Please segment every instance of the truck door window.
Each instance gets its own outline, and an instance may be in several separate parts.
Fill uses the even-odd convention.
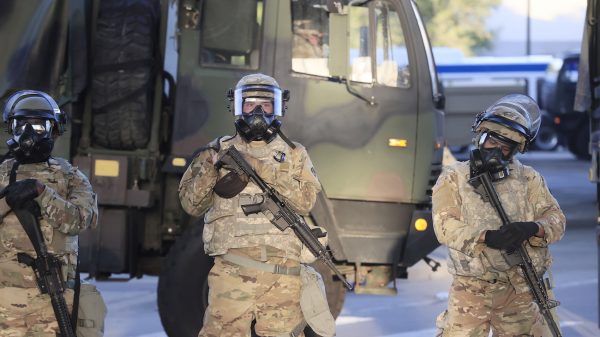
[[[366,6],[349,6],[348,18],[349,22],[349,45],[350,80],[356,82],[369,83],[373,83],[371,49],[371,44],[369,30],[369,8]]]
[[[201,65],[257,69],[259,65],[259,54],[263,23],[263,0],[204,0],[203,5],[201,27]]]
[[[328,48],[328,35],[329,27],[327,7],[327,0],[297,1],[292,1],[292,31],[293,35],[292,46],[292,70],[296,72],[325,77],[330,76],[328,64],[329,53]]]
[[[376,1],[374,6],[376,25],[376,75],[377,83],[385,86],[406,88],[410,86],[410,75],[407,48],[402,28],[398,14],[391,3],[387,1]]]

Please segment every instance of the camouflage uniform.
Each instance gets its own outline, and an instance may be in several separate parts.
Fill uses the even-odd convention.
[[[51,158],[46,162],[19,165],[16,176],[17,181],[29,178],[36,179],[45,185],[44,191],[34,199],[40,207],[42,216],[40,226],[49,251],[63,262],[63,278],[73,284],[78,251],[78,233],[82,230],[96,226],[97,218],[97,208],[96,197],[87,178],[78,170],[65,160],[57,158]],[[22,252],[35,256],[31,242],[14,214],[2,198],[0,205],[0,336],[5,337],[33,336],[38,337],[55,337],[58,331],[58,327],[48,295],[39,293],[32,268],[17,262],[17,253]],[[11,159],[0,164],[0,188],[6,187],[9,183],[10,172],[15,161]],[[74,292],[68,288],[65,294],[66,302],[71,306]]]
[[[206,253],[215,257],[215,265],[209,273],[209,305],[204,316],[204,325],[198,336],[212,337],[221,336],[250,336],[251,321],[256,320],[255,331],[262,336],[274,336],[287,335],[302,322],[303,318],[299,303],[301,282],[297,275],[276,274],[240,265],[223,258],[232,255],[270,264],[284,265],[289,268],[298,268],[305,250],[290,228],[281,232],[263,214],[244,215],[240,206],[258,202],[262,192],[252,181],[235,197],[228,199],[221,198],[212,191],[218,179],[224,176],[228,171],[224,169],[216,170],[211,159],[219,148],[220,153],[233,145],[242,153],[258,159],[255,169],[259,176],[280,193],[298,214],[308,214],[315,202],[320,185],[306,150],[299,144],[293,149],[279,137],[270,142],[247,142],[239,136],[225,137],[213,142],[193,160],[182,178],[179,190],[181,203],[185,211],[194,216],[204,215],[203,241]],[[274,157],[286,159],[278,161]]]
[[[509,267],[498,249],[493,249],[478,241],[482,232],[499,228],[502,222],[492,205],[484,200],[469,183],[470,167],[468,162],[459,162],[445,168],[433,189],[433,217],[435,233],[440,242],[448,247],[449,255],[448,268],[454,279],[449,296],[448,310],[439,317],[438,327],[443,329],[443,336],[488,336],[490,325],[495,336],[538,336],[534,332],[543,321],[519,267]],[[558,204],[549,191],[542,176],[532,168],[522,164],[514,158],[509,166],[510,174],[507,178],[494,183],[501,202],[511,221],[534,221],[543,227],[545,234],[544,238],[532,236],[525,245],[539,274],[545,273],[552,261],[547,246],[563,237],[565,226],[565,218]]]

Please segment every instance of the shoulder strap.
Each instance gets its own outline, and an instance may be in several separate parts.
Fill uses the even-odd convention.
[[[296,146],[280,129],[278,132],[279,135],[282,139],[285,142],[293,149],[297,148],[296,147]]]
[[[9,178],[9,184],[12,184],[16,182],[16,174],[18,169],[19,163],[19,162],[15,160],[12,166]]]

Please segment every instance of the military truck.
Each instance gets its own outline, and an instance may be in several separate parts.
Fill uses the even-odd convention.
[[[158,302],[162,323],[169,336],[195,336],[200,329],[208,291],[206,279],[213,260],[204,254],[201,238],[203,219],[187,217],[179,205],[177,188],[181,176],[196,151],[216,136],[234,133],[233,116],[227,111],[226,91],[245,74],[260,72],[273,76],[292,94],[283,121],[283,133],[306,145],[324,187],[307,221],[328,228],[329,246],[338,267],[355,286],[356,293],[395,294],[395,278],[406,277],[408,268],[424,258],[435,270],[436,262],[425,257],[438,246],[431,224],[430,190],[441,170],[443,138],[443,96],[439,89],[434,61],[426,33],[414,2],[407,0],[337,1],[191,0],[170,1],[164,0],[16,0],[0,2],[0,74],[3,97],[20,88],[45,90],[55,97],[70,116],[69,132],[56,145],[56,155],[70,158],[90,179],[98,195],[100,228],[80,236],[82,269],[97,277],[159,275]],[[177,70],[176,77],[164,70],[164,59],[168,44],[166,31],[170,4],[177,12],[176,34]],[[342,308],[346,289],[323,265],[315,265],[324,276],[330,305],[336,317]]]
[[[581,132],[589,131],[589,139],[588,148],[591,155],[591,165],[589,173],[589,178],[597,187],[597,201],[600,201],[600,86],[598,80],[600,73],[600,44],[598,43],[600,38],[600,27],[597,22],[600,15],[599,0],[588,0],[578,71],[578,78],[574,106],[574,110],[585,114],[589,122],[589,130],[581,130]],[[598,246],[598,260],[600,263],[600,215],[597,219],[596,241]],[[600,202],[596,203],[598,215],[600,213]],[[597,320],[600,327],[600,312]],[[600,292],[597,299],[600,304]],[[598,270],[600,275],[600,267]]]
[[[541,108],[548,112],[554,121],[558,132],[569,150],[572,153],[579,159],[590,160],[589,145],[590,140],[588,131],[590,127],[588,115],[584,112],[574,110],[574,103],[578,78],[578,72],[580,56],[578,53],[569,53],[553,62],[548,66],[547,73],[540,87],[540,98],[539,103]]]

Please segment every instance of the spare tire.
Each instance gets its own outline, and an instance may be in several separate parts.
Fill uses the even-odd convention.
[[[128,150],[144,148],[147,144],[150,137],[154,81],[156,73],[155,64],[160,63],[155,58],[157,54],[160,18],[159,0],[102,0],[100,4],[94,40],[92,78],[92,112],[93,140],[94,144],[113,149]]]

